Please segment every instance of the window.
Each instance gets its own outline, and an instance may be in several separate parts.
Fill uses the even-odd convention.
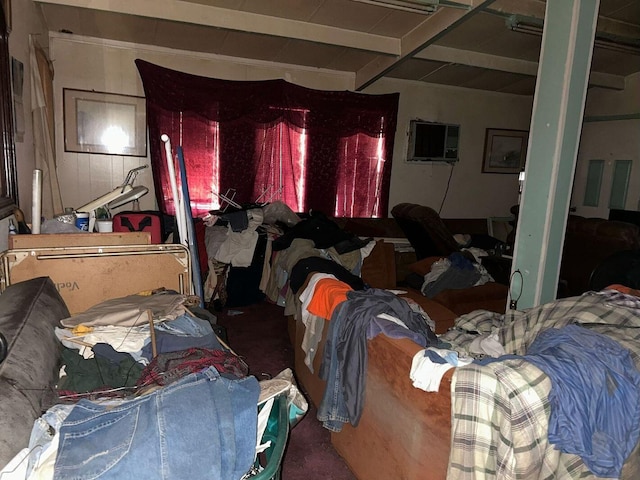
[[[585,206],[598,207],[604,167],[604,160],[598,159],[593,159],[589,161],[589,163],[586,184],[583,205]]]
[[[304,211],[304,202],[306,186],[307,140],[307,131],[291,128],[284,120],[275,124],[257,128],[255,146],[256,158],[256,175],[253,187],[253,198],[260,202],[269,202],[275,200],[279,200],[286,204],[294,211]],[[309,112],[302,112],[306,116]]]
[[[345,161],[340,164],[337,174],[338,193],[336,205],[333,215],[337,217],[355,217],[360,216],[360,211],[370,212],[372,216],[376,216],[374,212],[380,212],[380,198],[377,194],[381,189],[382,176],[385,160],[383,153],[384,144],[383,137],[374,138],[363,133],[359,133],[342,139],[340,148],[344,153],[343,157]],[[356,178],[367,178],[372,180],[356,188],[355,182]]]
[[[629,183],[630,175],[632,167],[632,160],[615,160],[611,186],[609,206],[610,209],[625,209]]]

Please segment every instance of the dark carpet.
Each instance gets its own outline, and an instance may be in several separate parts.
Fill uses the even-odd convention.
[[[254,305],[213,312],[217,317],[217,323],[225,327],[229,345],[249,366],[250,372],[259,380],[272,377],[288,367],[294,370],[294,352],[288,336],[286,319],[283,308],[267,302],[262,302]],[[330,440],[330,432],[322,427],[321,423],[317,420],[315,407],[309,401],[309,410],[303,419],[291,430],[288,444],[283,463],[282,479],[287,480],[356,480],[354,476],[332,446]],[[237,315],[230,315],[229,311],[243,312]],[[303,391],[302,386],[297,386]]]

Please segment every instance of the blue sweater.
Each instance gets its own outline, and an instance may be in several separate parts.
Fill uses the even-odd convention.
[[[619,478],[624,463],[637,443],[640,436],[640,375],[628,351],[611,338],[577,325],[570,325],[557,329],[548,329],[539,334],[528,350],[524,358],[542,370],[553,381],[549,399],[551,408],[548,432],[549,441],[562,451],[579,455],[591,471],[598,476]],[[483,365],[506,357],[495,358],[478,361]]]

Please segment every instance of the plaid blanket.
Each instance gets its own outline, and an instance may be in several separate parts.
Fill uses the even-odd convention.
[[[475,364],[455,369],[452,385],[452,436],[448,480],[469,479],[555,479],[598,478],[591,473],[578,456],[561,452],[548,442],[547,433],[550,412],[549,395],[551,384],[549,378],[536,367],[522,359],[511,359],[482,366]],[[459,351],[465,351],[471,341],[479,335],[493,332],[498,334],[508,354],[523,355],[539,333],[548,328],[558,328],[570,324],[577,324],[609,336],[630,351],[636,367],[640,368],[640,299],[611,290],[558,300],[526,311],[511,311],[504,315],[483,311],[472,312],[457,319],[454,329],[441,337]],[[637,467],[638,451],[637,447],[622,474],[625,479],[628,466]]]

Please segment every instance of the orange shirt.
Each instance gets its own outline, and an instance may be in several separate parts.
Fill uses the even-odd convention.
[[[346,294],[353,289],[347,284],[336,279],[328,278],[323,278],[317,282],[312,298],[308,305],[307,310],[312,314],[329,320],[336,306],[347,299]]]
[[[640,297],[640,290],[636,289],[633,289],[620,284],[614,284],[607,287],[606,288],[606,289],[610,289],[619,291],[619,292],[635,296]]]

